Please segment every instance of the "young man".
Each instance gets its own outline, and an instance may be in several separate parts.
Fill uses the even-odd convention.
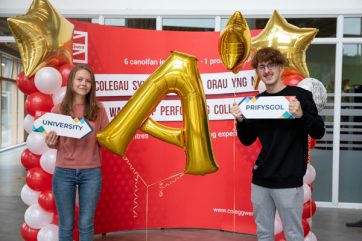
[[[250,145],[258,138],[263,146],[253,168],[252,189],[252,198],[254,217],[257,227],[258,241],[274,241],[274,222],[276,209],[278,211],[282,221],[284,234],[288,241],[304,241],[302,225],[303,194],[303,177],[306,171],[308,150],[308,135],[316,139],[322,138],[325,132],[324,122],[318,114],[311,92],[298,87],[284,85],[281,79],[282,72],[287,60],[278,50],[270,47],[266,47],[259,50],[252,59],[252,67],[256,69],[257,76],[265,83],[266,90],[258,96],[294,96],[290,102],[289,111],[296,119],[245,119],[239,107],[235,102],[232,108],[232,114],[237,120],[237,132],[239,140],[246,146]]]

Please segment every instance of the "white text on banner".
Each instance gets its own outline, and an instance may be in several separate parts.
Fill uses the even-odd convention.
[[[180,100],[162,100],[159,104],[154,111],[151,116],[155,121],[182,121],[182,108]],[[225,98],[221,99],[207,99],[207,105],[209,116],[209,120],[226,120],[233,119],[233,116],[230,114],[231,108],[234,102],[234,98]],[[126,103],[126,101],[104,101],[103,104],[106,110],[109,119],[112,120],[121,110]],[[235,100],[236,104],[244,98],[236,98]]]
[[[205,95],[226,94],[254,92],[253,86],[255,71],[253,70],[247,70],[245,71],[240,71],[237,75],[230,72],[216,73],[207,73],[201,74]],[[149,76],[148,74],[96,74],[96,93],[97,97],[112,96],[132,96],[135,92]]]

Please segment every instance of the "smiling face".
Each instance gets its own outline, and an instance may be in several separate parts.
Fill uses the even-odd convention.
[[[79,69],[75,74],[73,81],[72,89],[74,93],[75,98],[79,98],[84,99],[87,94],[91,91],[92,85],[92,79],[90,74],[87,70],[83,69]]]
[[[278,49],[271,47],[265,47],[258,50],[253,57],[251,62],[251,66],[256,69],[257,77],[262,80],[265,85],[267,93],[275,93],[283,89],[285,86],[282,81],[281,75],[287,62],[286,58]]]
[[[283,66],[273,63],[269,61],[270,62],[261,62],[257,65],[256,70],[259,77],[264,83],[265,84],[267,89],[273,89],[281,84],[282,84],[281,78],[281,74],[283,70]]]

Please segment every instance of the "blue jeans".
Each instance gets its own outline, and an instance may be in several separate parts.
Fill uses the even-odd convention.
[[[101,190],[102,182],[101,172],[100,168],[76,169],[64,168],[56,167],[52,181],[54,197],[58,213],[59,229],[59,241],[72,241],[73,239],[74,216],[76,192],[76,188],[78,185],[79,203],[79,217],[78,224],[80,237],[80,241],[93,241],[94,237],[94,217]]]

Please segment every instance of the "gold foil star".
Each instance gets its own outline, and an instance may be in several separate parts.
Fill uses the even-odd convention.
[[[295,69],[299,71],[301,75],[305,77],[309,77],[309,72],[306,63],[306,51],[312,41],[319,30],[315,28],[300,28],[289,23],[276,11],[274,11],[272,16],[269,20],[265,28],[259,35],[252,39],[252,52],[256,52],[258,50],[263,47],[274,47],[280,50],[286,57],[289,61],[287,66]]]
[[[58,66],[63,64],[72,62],[72,39],[74,26],[56,11],[50,3],[46,0],[34,0],[28,11],[25,15],[7,19],[9,27],[17,42],[24,67],[25,76],[31,76],[39,69],[45,66]]]

